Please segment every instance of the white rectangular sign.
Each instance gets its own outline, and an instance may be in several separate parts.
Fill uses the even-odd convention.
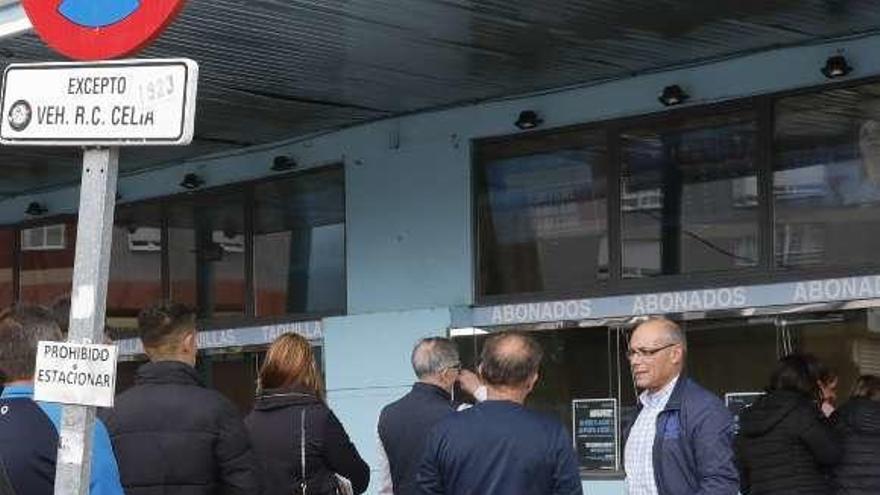
[[[117,347],[112,345],[90,345],[62,342],[40,341],[38,349],[34,382],[34,399],[40,401],[101,407],[112,407],[114,403],[116,377]]]
[[[0,121],[0,143],[9,145],[106,146],[157,145],[182,145],[190,143],[193,135],[198,73],[197,62],[187,59],[144,59],[81,63],[10,64],[4,72]]]

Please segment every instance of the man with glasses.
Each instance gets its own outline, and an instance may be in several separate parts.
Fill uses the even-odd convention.
[[[456,382],[460,382],[463,389],[480,399],[479,381],[474,373],[462,369],[457,349],[449,339],[437,337],[421,339],[413,349],[411,357],[412,366],[418,380],[404,397],[386,406],[381,413],[378,426],[380,445],[379,452],[381,469],[380,494],[408,495],[421,493],[415,484],[416,472],[425,447],[425,440],[431,428],[456,410],[452,395]]]
[[[630,340],[628,355],[635,387],[643,391],[639,397],[639,413],[627,436],[624,455],[628,495],[737,495],[739,488],[738,474],[734,463],[733,440],[733,418],[720,399],[687,377],[684,373],[687,344],[683,331],[675,322],[662,318],[655,318],[638,325]]]

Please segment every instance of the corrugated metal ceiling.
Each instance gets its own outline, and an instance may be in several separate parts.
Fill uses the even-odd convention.
[[[880,0],[332,0],[191,0],[179,20],[143,55],[149,57],[187,56],[202,64],[195,145],[186,148],[126,149],[121,159],[124,171],[167,165],[179,159],[258,144],[403,113],[605,79],[751,51],[876,30],[880,25]],[[0,196],[77,181],[77,158],[62,150],[0,148]],[[28,34],[0,42],[0,63],[58,59],[32,34]]]

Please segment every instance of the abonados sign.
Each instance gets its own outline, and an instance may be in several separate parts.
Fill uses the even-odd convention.
[[[787,282],[763,285],[741,286],[592,298],[510,304],[471,308],[456,308],[453,312],[453,326],[457,328],[565,321],[716,311],[775,306],[800,305],[819,303],[880,299],[880,275],[863,276]]]
[[[172,21],[185,5],[185,0],[23,0],[22,4],[38,35],[54,50],[68,57],[79,60],[96,60],[116,58],[132,55],[153,41]]]

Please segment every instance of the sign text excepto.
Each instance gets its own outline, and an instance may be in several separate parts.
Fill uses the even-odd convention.
[[[198,66],[194,61],[186,59],[162,59],[80,63],[12,64],[5,70],[0,125],[0,143],[22,145],[174,145],[189,144],[193,134]]]

